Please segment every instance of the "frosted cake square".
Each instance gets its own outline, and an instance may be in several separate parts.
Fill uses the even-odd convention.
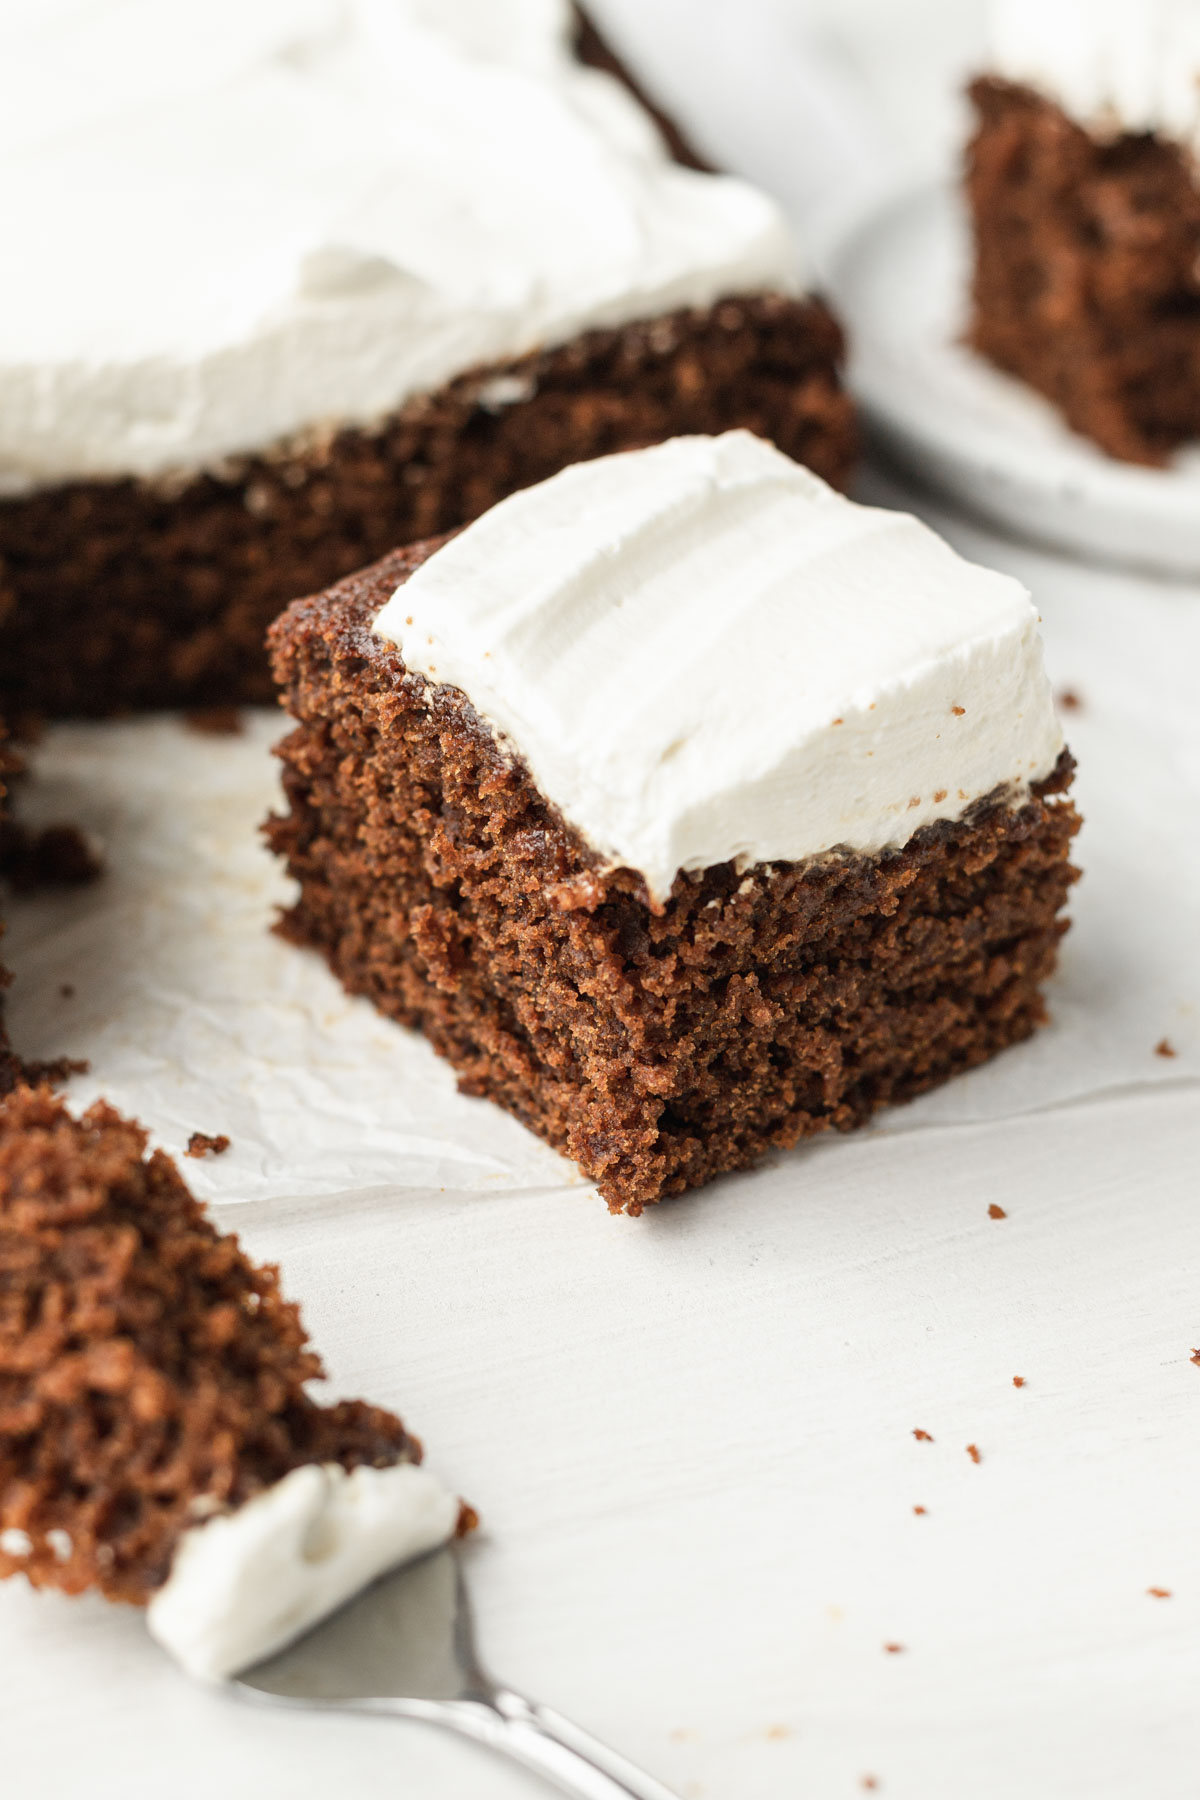
[[[493,1098],[581,1165],[614,1209],[633,1212],[828,1127],[846,1129],[1025,1038],[1043,1017],[1042,985],[1054,966],[1070,881],[1071,769],[1042,664],[1035,606],[1016,580],[967,564],[913,517],[856,505],[750,433],[687,438],[573,467],[505,501],[452,539],[410,547],[286,611],[271,633],[276,682],[297,726],[281,746],[287,809],[267,830],[300,886],[283,931],[322,952],[344,984],[404,1025],[420,1028],[457,1069],[464,1092]]]

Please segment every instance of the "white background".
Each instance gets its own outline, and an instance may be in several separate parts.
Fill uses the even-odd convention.
[[[1200,863],[1200,590],[1066,564],[924,507],[966,552],[1021,575],[1041,602],[1052,676],[1085,702],[1067,723],[1081,766],[1084,883],[1045,1038],[859,1137],[817,1144],[635,1221],[614,1218],[558,1159],[485,1104],[465,1101],[422,1045],[347,1002],[316,963],[264,936],[280,883],[251,836],[271,792],[269,718],[230,743],[188,736],[173,720],[54,731],[41,752],[30,805],[87,820],[109,841],[111,874],[89,894],[18,904],[10,929],[14,1025],[24,1047],[92,1055],[96,1073],[72,1093],[111,1092],[177,1152],[191,1129],[228,1130],[235,1146],[220,1162],[184,1165],[255,1254],[279,1260],[327,1361],[334,1389],[398,1405],[427,1443],[431,1461],[484,1515],[471,1574],[486,1654],[504,1676],[594,1728],[694,1800],[832,1799],[865,1789],[923,1800],[1195,1795],[1200,1589],[1194,1510],[1199,1481],[1200,1189]],[[147,1641],[137,1615],[10,1585],[0,1595],[0,1792],[27,1800],[403,1793],[442,1800],[534,1795],[537,1785],[417,1726],[274,1719],[190,1686]],[[708,149],[774,183],[820,240],[860,195],[947,157],[957,127],[952,82],[978,27],[974,5],[823,0],[807,7],[606,0],[596,12],[624,29]],[[910,502],[878,474],[866,486],[877,499]]]

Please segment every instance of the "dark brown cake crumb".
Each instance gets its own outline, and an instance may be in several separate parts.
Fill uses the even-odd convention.
[[[970,1444],[966,1446],[966,1451],[972,1462],[978,1465],[982,1460],[981,1452],[976,1444]]]
[[[1195,1365],[1200,1366],[1200,1349],[1193,1349],[1189,1360]]]
[[[22,1087],[0,1104],[0,1574],[25,1574],[33,1584],[75,1593],[94,1586],[111,1599],[144,1604],[165,1578],[179,1535],[198,1518],[239,1505],[303,1463],[384,1466],[421,1453],[393,1414],[356,1400],[318,1406],[306,1389],[323,1371],[308,1343],[296,1307],[281,1298],[277,1269],[251,1264],[232,1235],[219,1235],[162,1151],[146,1156],[146,1132],[101,1101],[77,1121],[50,1092]]]
[[[1170,1040],[1164,1037],[1155,1045],[1154,1054],[1161,1058],[1174,1059],[1178,1053]]]
[[[239,735],[244,732],[244,719],[241,711],[236,706],[211,706],[185,711],[184,721],[189,730],[202,735],[223,736]]]
[[[68,1081],[72,1076],[90,1073],[91,1065],[89,1060],[61,1056],[51,1059],[25,1061],[20,1064],[20,1079],[23,1084],[32,1087],[46,1086],[56,1087]]]
[[[1007,1211],[996,1203],[991,1203],[988,1207],[988,1218],[994,1220],[1002,1220],[1008,1217]]]
[[[86,885],[98,879],[104,870],[103,860],[94,843],[75,825],[63,824],[35,829],[9,818],[0,829],[0,872],[18,892],[30,892],[46,887]]]
[[[190,1135],[185,1153],[188,1157],[199,1159],[210,1155],[215,1156],[222,1154],[230,1148],[231,1140],[226,1134],[210,1135],[195,1130]]]
[[[579,1164],[614,1210],[633,1212],[828,1129],[852,1130],[881,1107],[916,1095],[1027,1037],[1045,1017],[1041,986],[1056,963],[1078,817],[1063,795],[1072,777],[1069,754],[1017,810],[997,800],[916,833],[903,849],[873,857],[847,854],[749,872],[730,862],[677,876],[665,903],[652,905],[640,874],[610,869],[546,802],[522,766],[506,757],[462,693],[409,675],[399,654],[370,631],[378,609],[437,545],[410,546],[323,594],[293,604],[269,634],[278,683],[296,727],[279,748],[288,812],[267,822],[268,839],[299,884],[299,899],[279,924],[282,935],[319,949],[349,992],[365,994],[393,1020],[421,1029],[458,1070],[462,1092],[495,1100]]]
[[[919,1428],[915,1428],[912,1434],[917,1441],[921,1442],[930,1443],[934,1442],[932,1435],[925,1430]]]
[[[1056,697],[1057,706],[1061,711],[1074,712],[1082,710],[1084,704],[1078,692],[1068,688],[1060,691]]]

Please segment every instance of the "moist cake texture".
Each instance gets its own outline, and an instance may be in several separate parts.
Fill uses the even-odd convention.
[[[0,44],[18,101],[5,121],[15,154],[0,199],[0,244],[29,245],[32,218],[54,220],[4,286],[0,325],[0,691],[14,707],[93,714],[152,704],[200,706],[267,697],[261,636],[280,605],[403,542],[449,529],[570,461],[680,433],[747,425],[843,481],[855,451],[851,411],[838,382],[841,336],[822,304],[803,293],[795,251],[779,208],[748,185],[676,161],[594,31],[562,0],[495,0],[433,10],[414,0],[221,0],[129,8],[112,0],[67,34],[36,9],[0,24]]]
[[[998,0],[993,9],[993,56],[988,74],[970,87],[976,122],[967,157],[966,185],[976,243],[970,342],[998,366],[1027,382],[1057,405],[1070,425],[1115,458],[1157,467],[1200,432],[1200,6],[1157,0],[1079,8],[1058,0]]]
[[[320,1406],[306,1389],[322,1372],[294,1306],[281,1297],[276,1269],[252,1265],[233,1236],[218,1234],[164,1152],[146,1153],[146,1133],[101,1101],[77,1121],[49,1091],[20,1087],[0,1103],[0,1577],[23,1573],[35,1585],[75,1593],[94,1587],[110,1599],[145,1605],[168,1584],[180,1543],[277,1491],[282,1479],[305,1467],[380,1470],[421,1460],[421,1447],[391,1412],[356,1400]]]
[[[670,877],[622,863],[534,779],[521,737],[488,716],[481,694],[415,669],[378,632],[443,550],[466,549],[488,520],[447,545],[419,544],[288,610],[271,632],[276,680],[297,727],[280,747],[288,809],[267,831],[301,888],[282,931],[321,951],[344,984],[402,1023],[422,1030],[458,1070],[463,1091],[494,1099],[580,1164],[615,1210],[634,1211],[829,1127],[845,1129],[1026,1037],[1044,1016],[1041,987],[1056,962],[1076,815],[1065,795],[1072,771],[1043,686],[1027,689],[1026,599],[1014,585],[959,564],[968,607],[997,605],[1012,633],[1005,679],[995,679],[994,717],[975,720],[977,733],[994,732],[995,771],[977,791],[935,789],[941,812],[906,832],[872,799],[870,829],[886,833],[883,848],[821,847],[789,857],[696,853]],[[847,537],[834,591],[851,632],[877,548],[920,588],[955,558],[912,521],[889,521],[877,547],[860,548],[881,527],[835,496],[809,495],[801,471],[801,500],[842,509],[819,532]],[[876,680],[823,725],[831,742],[848,746],[806,766],[832,772],[860,758],[864,769],[890,753],[906,783],[917,712],[899,710],[872,745],[868,717],[895,702],[897,682]],[[653,532],[638,535],[606,601],[580,582],[573,589],[585,628],[618,593],[630,619],[630,681],[653,664],[654,625],[634,575],[675,561]],[[932,613],[917,634],[909,687],[925,707],[944,669],[966,682],[986,637],[927,656],[938,641]],[[563,611],[501,584],[495,612],[521,607],[570,666]],[[781,634],[804,588],[779,590],[769,571],[758,611],[740,616],[728,643],[762,625],[778,601]],[[786,790],[763,832],[797,814],[797,846],[812,823],[802,787]],[[716,486],[695,500],[701,514],[742,518],[748,497]],[[963,708],[947,698],[927,732],[952,744]],[[747,775],[738,788],[756,817],[769,790]],[[736,563],[724,572],[730,604],[749,588]],[[693,646],[681,627],[670,652],[687,670]],[[762,709],[777,701],[759,643]],[[698,591],[705,583],[703,538],[689,567]],[[695,594],[697,637],[717,618]],[[713,711],[718,777],[725,720]],[[642,454],[644,464],[676,454],[671,444]],[[705,841],[720,845],[735,804]],[[513,704],[536,708],[539,694],[516,692]],[[1004,737],[1009,710],[1021,728]],[[630,755],[647,755],[635,731]]]

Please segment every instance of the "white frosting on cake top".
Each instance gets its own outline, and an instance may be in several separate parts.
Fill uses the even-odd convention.
[[[795,861],[838,849],[870,853],[902,845],[923,825],[955,817],[999,787],[1020,798],[1053,768],[1062,746],[1029,595],[1014,579],[968,564],[914,517],[853,504],[764,442],[740,430],[715,438],[696,437],[578,465],[499,504],[423,563],[376,617],[375,632],[398,646],[409,669],[461,689],[554,806],[608,864],[640,871],[655,899],[665,898],[677,873],[725,862]]]
[[[685,170],[672,162],[650,118],[614,78],[580,66],[570,52],[567,0],[5,0],[0,9],[0,491],[86,475],[148,474],[196,467],[324,422],[369,422],[464,371],[603,327],[736,293],[797,287],[796,251],[777,206],[742,181]]]
[[[167,1581],[150,1602],[146,1620],[151,1633],[193,1676],[219,1682],[273,1654],[351,1598],[382,1573],[447,1542],[455,1532],[460,1504],[423,1466],[403,1463],[382,1469],[360,1467],[348,1473],[338,1465],[303,1465],[232,1513],[218,1515],[186,1531],[176,1549]]]
[[[991,68],[998,74],[1041,91],[1078,122],[1104,134],[1153,132],[1173,139],[1200,153],[1200,0],[991,0],[990,21]]]

